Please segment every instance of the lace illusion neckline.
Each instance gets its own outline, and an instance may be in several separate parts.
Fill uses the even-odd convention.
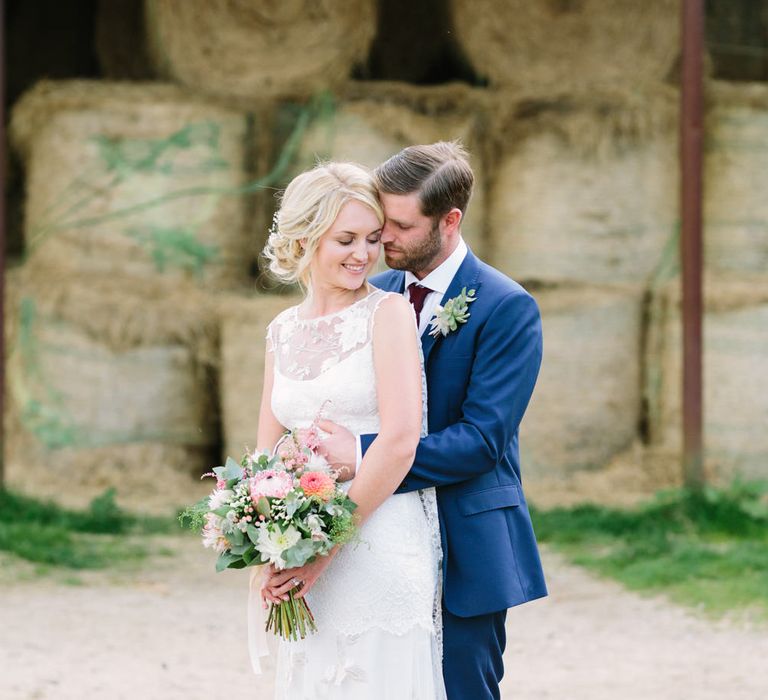
[[[310,318],[304,319],[299,316],[300,305],[296,305],[294,308],[293,321],[303,324],[308,324],[333,318],[342,314],[360,304],[368,300],[374,295],[381,291],[369,285],[370,290],[367,295],[348,305],[337,311]]]

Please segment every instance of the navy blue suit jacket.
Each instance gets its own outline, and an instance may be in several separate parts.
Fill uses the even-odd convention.
[[[536,541],[522,489],[518,445],[518,429],[534,387],[541,361],[542,347],[540,315],[535,300],[518,284],[468,252],[442,301],[457,296],[463,288],[476,290],[476,300],[469,305],[470,318],[455,331],[435,339],[425,331],[422,340],[428,388],[428,435],[420,440],[413,465],[397,493],[436,486],[443,550],[443,599],[445,607],[456,616],[469,617],[500,611],[547,594]],[[372,283],[382,290],[403,293],[405,272],[392,270],[373,277]],[[376,435],[362,435],[361,442],[364,453]]]

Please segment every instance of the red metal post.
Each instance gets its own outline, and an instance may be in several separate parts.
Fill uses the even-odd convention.
[[[5,474],[4,465],[5,444],[4,423],[5,399],[5,335],[4,331],[5,323],[5,266],[6,228],[6,210],[5,206],[6,188],[6,153],[5,104],[5,72],[6,68],[5,53],[5,0],[0,0],[0,488],[3,487]]]
[[[702,325],[702,269],[703,265],[702,220],[703,62],[704,28],[704,15],[703,0],[682,0],[682,63],[680,141],[681,173],[681,247],[682,319],[683,472],[685,484],[692,488],[699,488],[704,484],[703,461]]]

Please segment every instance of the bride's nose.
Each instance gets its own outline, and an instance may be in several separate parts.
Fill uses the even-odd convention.
[[[361,262],[365,262],[368,256],[368,252],[366,243],[365,239],[363,239],[355,243],[354,248],[352,252],[352,257],[357,260]]]

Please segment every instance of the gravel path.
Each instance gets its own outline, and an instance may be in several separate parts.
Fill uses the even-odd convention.
[[[8,576],[8,559],[0,562],[0,650],[0,699],[5,700],[177,699],[270,698],[270,676],[258,679],[250,673],[245,646],[245,575],[241,572],[212,573],[210,554],[189,538],[169,543],[180,552],[174,558],[158,559],[152,569],[117,577],[113,574],[92,575],[79,585],[46,579],[20,583],[18,575]],[[507,675],[502,686],[504,699],[631,700],[755,700],[768,696],[768,626],[708,621],[658,598],[642,598],[570,566],[550,552],[544,552],[551,597],[510,611],[508,618]]]

